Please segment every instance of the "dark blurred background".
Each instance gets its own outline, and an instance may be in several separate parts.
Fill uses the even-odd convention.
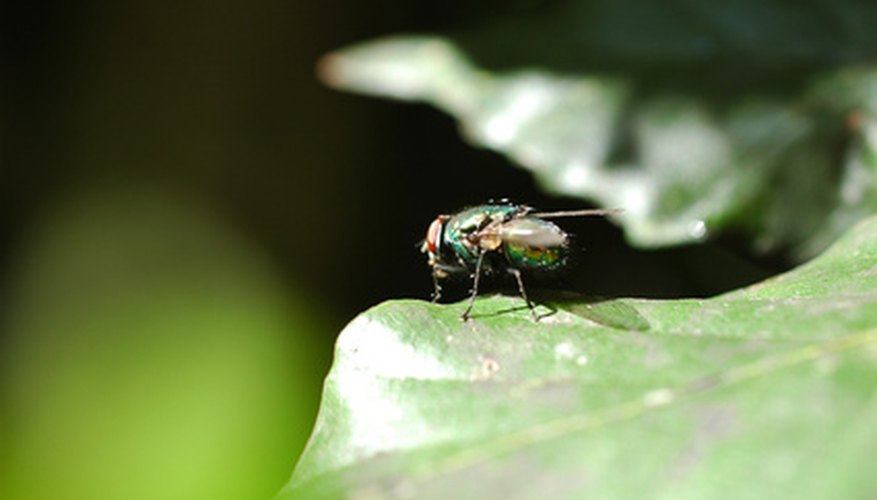
[[[496,14],[506,2],[446,2],[434,5],[405,2],[213,2],[186,0],[171,4],[125,1],[3,5],[0,124],[3,365],[3,498],[267,498],[286,481],[311,429],[336,335],[355,314],[390,298],[428,298],[432,286],[424,258],[415,247],[434,215],[493,198],[506,197],[547,209],[582,208],[578,201],[545,197],[537,191],[529,175],[498,155],[463,144],[451,119],[431,109],[337,93],[318,83],[314,69],[320,56],[333,49],[388,33],[463,30]],[[597,219],[568,223],[584,250],[569,285],[594,295],[705,296],[758,280],[784,267],[781,259],[753,263],[729,240],[694,248],[642,251],[628,248],[616,227]]]

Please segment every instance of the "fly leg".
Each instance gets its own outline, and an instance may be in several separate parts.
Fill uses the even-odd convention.
[[[473,284],[469,301],[467,308],[460,318],[464,321],[468,321],[470,313],[474,305],[474,302],[478,292],[478,288],[484,256],[487,251],[482,249],[479,254],[479,256],[473,277]]]
[[[432,267],[432,275],[434,287],[434,291],[431,298],[431,303],[437,303],[440,299],[442,295],[442,288],[440,280],[447,277],[451,274],[457,272],[458,268],[442,264],[437,262],[435,263],[431,263]]]
[[[518,285],[519,291],[521,295],[525,301],[533,317],[534,321],[539,322],[539,317],[534,306],[529,299],[525,290],[520,270],[513,268],[508,268],[508,272],[513,275],[516,279]]]
[[[433,274],[434,290],[431,301],[433,303],[437,303],[441,297],[441,286],[439,282],[439,276],[434,273]]]

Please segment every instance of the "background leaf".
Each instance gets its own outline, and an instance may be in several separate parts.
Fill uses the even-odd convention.
[[[459,316],[465,304],[439,305],[409,300],[386,302],[358,316],[341,334],[314,433],[283,498],[345,497],[458,498],[579,498],[583,495],[618,498],[682,498],[737,497],[864,498],[877,492],[870,462],[877,440],[877,218],[871,217],[814,261],[762,283],[710,299],[655,300],[617,299],[602,307],[603,321],[560,310],[535,324],[518,298],[494,297],[477,300],[475,320],[461,323]]]
[[[342,89],[428,103],[456,117],[467,141],[502,153],[531,172],[548,193],[587,199],[603,206],[626,208],[622,223],[632,244],[654,247],[702,240],[711,234],[729,230],[745,235],[757,251],[789,249],[798,260],[817,254],[853,224],[877,208],[877,154],[877,74],[870,62],[877,51],[877,37],[863,28],[877,20],[876,8],[852,2],[810,4],[802,8],[778,2],[674,2],[658,7],[640,0],[548,2],[452,36],[400,36],[366,43],[328,55],[320,67],[325,82]]]
[[[216,499],[264,498],[276,492],[288,470],[289,450],[304,443],[312,420],[300,403],[318,390],[306,382],[315,365],[313,348],[294,340],[313,330],[322,331],[318,309],[277,280],[271,262],[206,202],[172,189],[118,188],[111,190],[93,190],[46,210],[22,248],[9,284],[13,297],[0,323],[7,337],[0,352],[0,400],[4,411],[0,415],[0,497],[11,500]]]

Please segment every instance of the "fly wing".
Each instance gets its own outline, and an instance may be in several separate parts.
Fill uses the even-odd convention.
[[[553,224],[544,220],[527,218],[521,218],[519,219],[513,219],[502,224],[499,231],[502,240],[514,244],[533,247],[552,248],[565,245],[567,241],[567,236],[560,228]]]

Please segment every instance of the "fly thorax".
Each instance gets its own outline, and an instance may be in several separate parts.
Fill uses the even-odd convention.
[[[488,251],[494,251],[498,249],[502,245],[503,241],[501,235],[498,233],[488,233],[482,235],[479,239],[478,245],[482,249]]]

